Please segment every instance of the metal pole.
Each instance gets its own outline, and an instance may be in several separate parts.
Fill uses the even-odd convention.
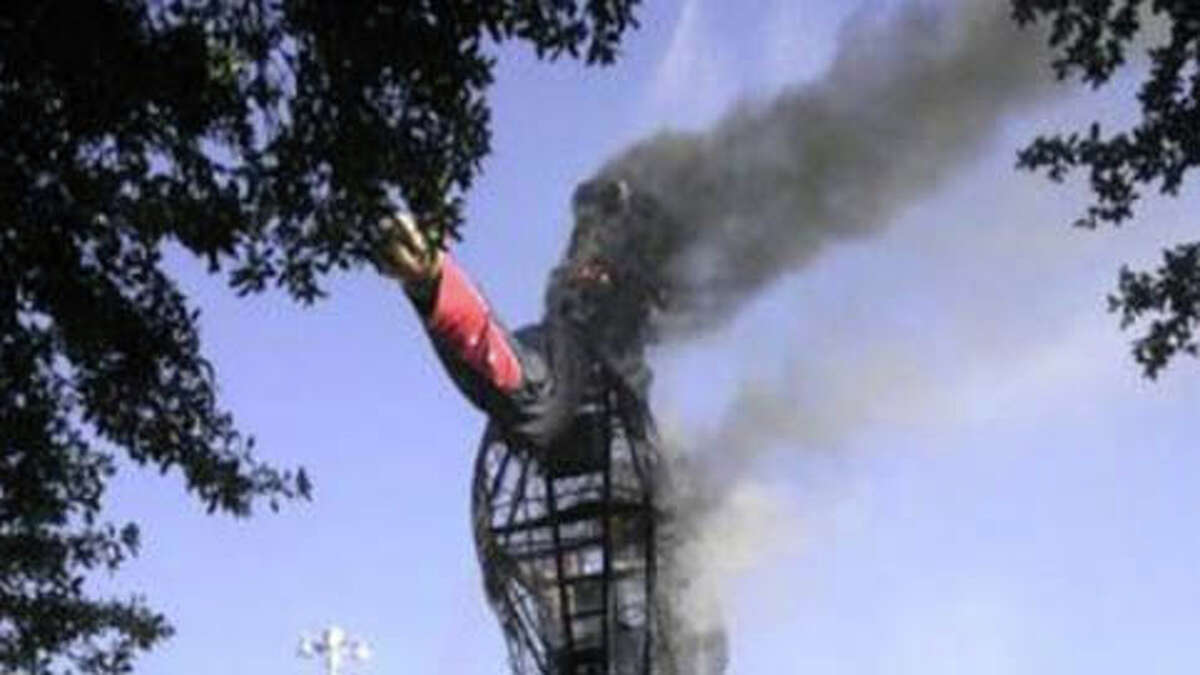
[[[319,640],[302,636],[299,648],[299,655],[308,658],[312,658],[319,655],[323,662],[326,675],[341,675],[343,666],[348,658],[359,661],[366,661],[370,656],[370,650],[365,642],[356,638],[350,639],[344,630],[335,625],[331,625],[323,631]]]
[[[327,675],[340,675],[340,668],[341,662],[340,657],[341,649],[344,643],[344,633],[338,626],[331,626],[325,632],[326,659]]]

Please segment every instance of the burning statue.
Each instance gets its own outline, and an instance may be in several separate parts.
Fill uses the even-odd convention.
[[[427,244],[413,221],[403,216],[392,223],[392,243],[381,258],[384,271],[401,279],[449,374],[468,399],[490,416],[476,462],[472,499],[474,533],[487,594],[504,632],[513,669],[517,674],[608,675],[700,675],[723,672],[726,656],[722,631],[693,632],[676,599],[687,585],[673,559],[679,534],[665,504],[668,470],[659,450],[647,399],[650,376],[643,354],[652,337],[650,315],[666,301],[667,285],[653,263],[659,238],[672,231],[656,201],[620,181],[598,180],[580,185],[573,198],[574,229],[563,261],[550,275],[542,321],[511,333],[504,328],[453,257]]]
[[[901,2],[891,12],[862,11],[846,24],[826,73],[766,100],[741,104],[707,130],[657,132],[614,155],[573,195],[574,229],[562,263],[551,273],[541,322],[510,334],[500,325],[454,259],[426,245],[412,222],[400,219],[383,266],[403,281],[454,381],[491,419],[477,461],[473,493],[475,535],[487,592],[505,633],[517,673],[720,673],[724,668],[724,641],[715,621],[698,621],[680,547],[722,507],[737,477],[688,483],[704,460],[695,452],[687,471],[669,470],[645,400],[649,379],[643,351],[653,342],[665,345],[719,328],[765,288],[801,269],[832,244],[881,232],[901,213],[963,170],[988,143],[1008,113],[1039,99],[1046,92],[1036,33],[1018,33],[1005,14],[1008,3],[965,0],[951,3]],[[689,554],[687,563],[707,570],[713,560]],[[746,447],[721,447],[729,456],[747,452]]]

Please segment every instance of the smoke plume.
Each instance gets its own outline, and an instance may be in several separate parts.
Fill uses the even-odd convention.
[[[912,1],[885,15],[860,12],[842,31],[833,64],[820,80],[785,91],[770,101],[740,104],[704,133],[663,132],[630,147],[605,164],[595,179],[623,182],[652,199],[663,211],[640,254],[646,277],[660,278],[666,297],[652,320],[655,334],[667,340],[690,337],[721,325],[771,282],[802,267],[831,243],[881,232],[907,206],[931,193],[984,149],[1004,117],[1048,91],[1039,35],[1014,28],[1004,1],[977,0],[944,7]],[[752,459],[777,442],[802,443],[822,433],[819,419],[797,414],[777,392],[749,387],[739,394],[718,427],[701,437],[668,438],[668,446],[683,446],[681,466],[668,497],[675,514],[681,577],[689,581],[677,600],[693,623],[689,634],[720,636],[717,602],[722,577],[744,564],[745,549],[759,550],[778,533],[761,532],[789,511],[741,479]]]
[[[654,234],[653,274],[665,275],[666,303],[655,324],[661,337],[683,337],[721,324],[755,293],[780,276],[801,267],[828,244],[846,238],[867,236],[886,226],[903,207],[937,187],[983,147],[1004,116],[1042,91],[1046,79],[1040,76],[1039,45],[1030,32],[1018,32],[1006,13],[1007,2],[971,1],[951,9],[913,2],[890,13],[870,14],[862,10],[843,30],[834,62],[822,80],[784,92],[766,103],[741,103],[706,133],[662,132],[623,151],[600,170],[598,179],[621,180],[656,200],[669,216]]]

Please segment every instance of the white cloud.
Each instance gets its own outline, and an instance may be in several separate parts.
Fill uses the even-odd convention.
[[[815,79],[826,69],[832,60],[837,44],[837,27],[857,3],[807,3],[790,0],[776,0],[766,17],[761,30],[762,38],[760,58],[762,77],[767,87],[777,88]]]
[[[656,70],[649,98],[650,116],[661,125],[676,127],[696,127],[708,123],[720,113],[731,96],[729,66],[720,35],[711,28],[705,0],[686,0],[681,10],[669,45]]]

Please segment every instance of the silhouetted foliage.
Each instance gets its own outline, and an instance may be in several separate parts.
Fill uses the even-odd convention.
[[[541,58],[568,55],[590,63],[610,63],[638,0],[441,0],[432,3],[376,0],[49,0],[0,3],[0,456],[0,670],[128,672],[133,656],[171,634],[166,619],[141,601],[93,598],[86,585],[90,572],[115,569],[139,547],[137,526],[104,523],[101,501],[120,454],[164,472],[176,467],[209,510],[244,516],[254,506],[310,494],[303,471],[282,471],[262,463],[215,396],[215,375],[199,349],[196,311],[162,268],[161,251],[169,242],[202,257],[242,295],[276,285],[303,302],[319,298],[324,273],[369,262],[380,216],[401,206],[419,213],[435,238],[458,232],[460,196],[469,186],[489,145],[489,112],[484,97],[495,63],[488,46],[509,39],[528,42]]]
[[[1056,182],[1076,168],[1088,170],[1094,201],[1076,224],[1091,229],[1103,221],[1117,225],[1131,217],[1142,186],[1153,185],[1163,194],[1176,196],[1188,172],[1200,163],[1200,4],[1192,0],[1013,0],[1013,16],[1021,24],[1049,21],[1054,70],[1061,79],[1076,77],[1093,87],[1103,87],[1126,62],[1126,55],[1138,39],[1147,39],[1147,23],[1162,22],[1167,27],[1165,40],[1146,49],[1151,69],[1138,94],[1141,118],[1131,129],[1109,134],[1096,122],[1087,131],[1040,137],[1019,153],[1019,167],[1043,171]],[[1147,376],[1153,379],[1177,352],[1196,355],[1198,347],[1195,334],[1200,316],[1200,241],[1164,250],[1164,264],[1152,272],[1121,270],[1118,289],[1109,299],[1111,310],[1120,314],[1123,328],[1148,319],[1146,331],[1133,342],[1133,354]]]

